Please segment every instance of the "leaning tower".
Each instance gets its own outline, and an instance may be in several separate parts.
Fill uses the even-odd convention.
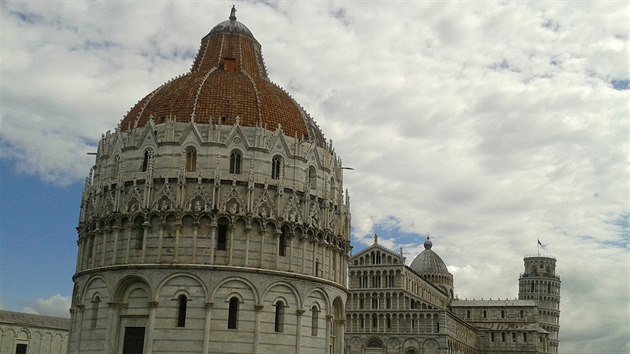
[[[556,258],[549,256],[532,255],[524,257],[524,273],[521,274],[519,280],[519,299],[526,300],[537,300],[539,311],[539,321],[543,329],[549,332],[549,354],[557,354],[558,350],[559,318],[560,292],[561,282],[559,276],[555,275]]]
[[[344,193],[341,161],[314,121],[288,94],[268,78],[259,43],[247,27],[237,20],[233,8],[229,19],[216,25],[201,41],[200,49],[190,71],[169,81],[145,96],[128,112],[114,132],[105,132],[99,143],[94,166],[84,186],[78,230],[78,252],[71,312],[69,353],[143,354],[158,353],[298,353],[342,353],[350,220],[348,195]]]

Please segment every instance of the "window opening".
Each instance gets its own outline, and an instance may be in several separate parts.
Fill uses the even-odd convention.
[[[240,174],[241,172],[241,155],[240,151],[235,150],[234,152],[233,150],[230,156],[230,161],[229,172],[232,174]]]
[[[314,305],[311,309],[311,335],[313,336],[317,336],[318,334],[318,327],[319,309],[315,306]]]
[[[142,354],[144,351],[144,347],[145,327],[125,327],[125,332],[123,342],[123,354]]]
[[[223,219],[222,219],[218,221],[217,230],[217,249],[220,250],[226,250],[227,248],[227,242],[228,224],[227,220]]]
[[[96,328],[97,324],[98,316],[98,312],[100,300],[100,296],[96,296],[92,302],[91,324],[90,328],[91,327],[92,329]]]
[[[278,255],[283,257],[286,256],[287,240],[287,235],[288,231],[287,231],[286,227],[283,227],[280,235],[278,239]]]
[[[18,354],[27,354],[27,344],[17,344],[15,353]]]
[[[229,301],[228,325],[228,329],[237,329],[238,315],[239,299],[236,297],[232,297]]]
[[[272,170],[271,175],[272,179],[276,179],[276,180],[280,178],[282,161],[282,157],[278,156],[274,156],[272,160]]]
[[[151,149],[147,149],[146,151],[145,149],[144,155],[142,167],[142,172],[146,172],[148,169],[150,160],[152,159],[152,151]]]
[[[178,327],[185,327],[186,318],[187,306],[188,298],[183,294],[178,297],[179,307],[177,326]]]
[[[196,149],[193,147],[188,147],[185,152],[186,158],[186,172],[192,172],[196,171],[196,164],[197,158]]]
[[[275,332],[283,332],[284,316],[284,307],[285,307],[283,302],[279,300],[279,301],[276,302],[274,329]]]
[[[309,166],[308,175],[308,179],[310,188],[312,189],[316,189],[316,183],[317,177],[316,170],[314,166]]]

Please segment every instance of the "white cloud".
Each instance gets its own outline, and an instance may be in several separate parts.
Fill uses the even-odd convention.
[[[561,353],[620,352],[627,349],[628,321],[620,317],[628,302],[628,174],[627,167],[629,90],[615,90],[611,81],[627,81],[627,6],[620,2],[474,2],[298,2],[237,2],[238,15],[261,43],[271,79],[287,89],[315,118],[347,166],[355,167],[344,176],[351,193],[355,251],[370,243],[372,231],[381,228],[392,230],[384,240],[389,248],[404,246],[409,262],[422,246],[422,234],[429,231],[434,235],[434,248],[454,271],[457,293],[462,297],[515,298],[523,254],[535,251],[536,239],[541,239],[558,259],[558,272],[562,280]],[[77,2],[48,3],[8,2],[2,9],[3,110],[0,125],[0,157],[13,160],[19,170],[62,185],[85,177],[92,161],[84,153],[92,151],[101,133],[114,128],[129,107],[164,81],[189,70],[201,37],[228,15],[229,8],[218,3],[168,2],[145,4]],[[587,328],[598,328],[597,338],[586,336]],[[414,242],[402,235],[418,235]]]
[[[21,309],[21,312],[43,315],[59,317],[70,318],[69,311],[71,304],[71,296],[64,296],[57,294],[44,299],[45,298],[38,298],[32,303],[28,304]]]

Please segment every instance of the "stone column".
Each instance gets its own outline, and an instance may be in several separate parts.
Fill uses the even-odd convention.
[[[258,353],[259,338],[260,326],[260,313],[264,307],[263,305],[255,305],[255,315],[254,334],[253,353]]]
[[[134,226],[133,225],[135,224],[131,223],[127,226],[127,242],[126,247],[125,262],[126,264],[129,263],[129,256],[130,250],[131,236],[132,230]]]
[[[117,318],[114,317],[116,308],[119,305],[116,303],[107,303],[108,307],[107,319],[107,323],[105,331],[105,336],[103,352],[107,354],[113,353],[114,347],[112,339],[112,331],[116,328],[114,321],[117,321]]]
[[[150,227],[150,225],[149,221],[145,221],[142,226],[143,228],[143,239],[142,248],[141,259],[141,263],[145,263],[146,251],[147,244],[148,238],[148,231]]]
[[[77,344],[75,348],[75,353],[79,353],[80,351],[81,338],[83,326],[83,321],[84,309],[85,309],[83,305],[78,305],[76,308],[78,313],[77,316],[77,325],[75,334],[76,336],[76,342]]]
[[[261,237],[260,256],[260,262],[259,267],[263,268],[264,266],[264,247],[265,243],[266,227],[267,226],[263,225],[261,227]]]
[[[288,253],[289,259],[289,272],[291,272],[293,271],[292,266],[293,268],[293,241],[294,237],[290,237],[289,240],[289,255]]]
[[[210,225],[210,235],[211,243],[210,241],[211,246],[210,251],[210,260],[209,264],[215,264],[215,260],[216,238],[216,233],[217,223],[213,220]]]
[[[206,314],[204,328],[203,354],[208,354],[209,351],[211,326],[211,315],[213,306],[213,302],[206,302]]]
[[[299,310],[296,310],[297,323],[296,334],[296,354],[300,354],[301,342],[302,322],[303,315],[306,311],[302,309],[297,309]]]
[[[181,220],[179,220],[175,222],[175,234],[176,232],[175,239],[175,247],[174,258],[174,262],[178,262],[179,260],[180,237],[181,231],[181,227],[182,225]]]
[[[149,318],[147,332],[147,339],[146,337],[147,347],[145,353],[148,354],[152,354],[153,346],[153,336],[155,327],[156,315],[158,305],[158,301],[149,301]]]
[[[162,250],[163,240],[164,228],[165,224],[162,220],[160,223],[159,235],[158,240],[157,259],[157,263],[161,262]]]
[[[198,235],[199,223],[198,221],[194,221],[193,224],[193,236],[192,255],[192,263],[197,263],[197,239]]]
[[[117,255],[118,241],[119,235],[121,227],[117,225],[116,224],[113,228],[114,237],[113,248],[113,252],[111,262],[112,265],[117,263],[116,262]]]
[[[331,344],[331,328],[333,317],[332,315],[328,315],[324,318],[326,318],[326,324],[325,343],[325,350],[326,352],[330,352]]]
[[[247,225],[246,224],[245,231],[245,236],[246,240],[245,245],[245,253],[244,266],[249,266],[249,256],[250,240],[250,236],[251,226]]]
[[[228,228],[229,236],[228,246],[229,250],[228,257],[228,265],[233,265],[233,259],[234,239],[234,235],[235,225],[231,222]]]
[[[103,237],[102,238],[102,244],[101,255],[100,266],[104,266],[105,264],[106,255],[107,247],[107,236],[108,232],[111,232],[111,229],[107,229],[102,232]]]

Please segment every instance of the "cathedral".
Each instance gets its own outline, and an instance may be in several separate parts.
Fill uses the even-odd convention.
[[[113,131],[106,132],[99,141],[95,163],[84,185],[78,228],[78,247],[67,349],[71,354],[234,353],[543,353],[556,354],[557,345],[560,279],[555,276],[555,259],[547,257],[525,257],[525,270],[520,279],[519,300],[459,300],[454,297],[453,277],[427,238],[424,251],[407,267],[403,256],[377,243],[352,256],[350,241],[350,199],[343,185],[342,161],[313,119],[289,94],[268,78],[260,44],[232,10],[229,19],[216,25],[202,40],[191,70],[159,86],[136,103]]]
[[[388,249],[379,244],[375,234],[373,245],[351,257],[349,263],[349,296],[346,305],[346,353],[353,354],[373,353],[430,354],[480,354],[505,353],[558,354],[560,280],[555,274],[555,258],[547,256],[535,255],[524,257],[525,271],[520,275],[518,300],[476,299],[471,300],[454,298],[453,276],[439,255],[432,250],[433,244],[429,237],[424,243],[424,250],[407,266],[403,254]]]

